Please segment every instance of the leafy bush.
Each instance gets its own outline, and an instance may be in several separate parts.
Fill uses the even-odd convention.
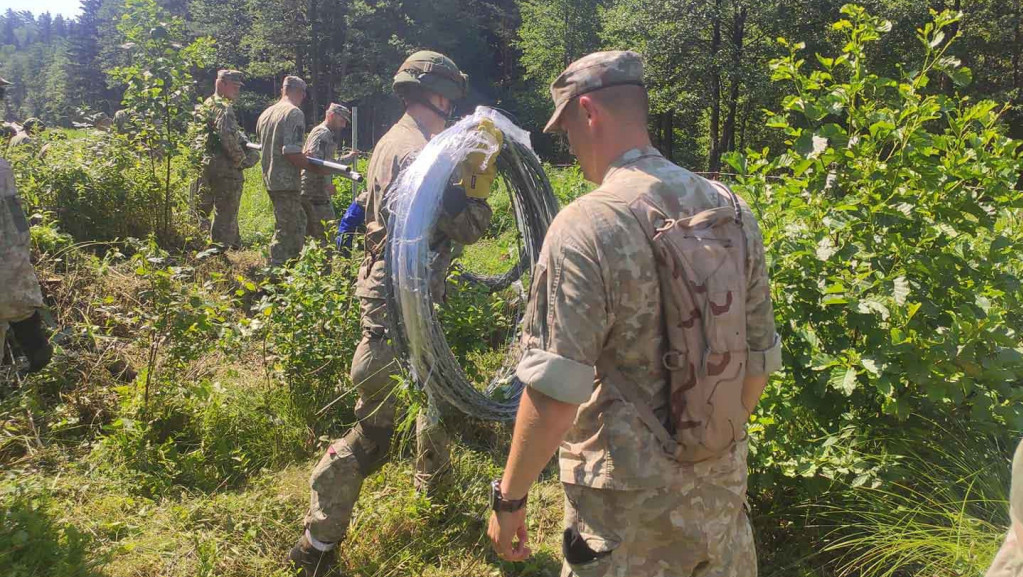
[[[977,429],[1000,427],[1023,428],[1021,331],[1019,270],[1023,231],[1018,225],[1023,195],[1016,185],[1022,168],[1018,143],[1006,137],[997,104],[954,98],[930,89],[931,78],[942,75],[961,85],[971,74],[946,52],[954,38],[945,38],[958,16],[945,11],[917,32],[924,55],[893,80],[864,68],[865,53],[891,26],[857,6],[847,4],[834,28],[846,43],[836,57],[817,56],[818,69],[808,72],[798,44],[779,39],[790,54],[771,63],[774,79],[790,86],[790,94],[769,124],[784,134],[788,149],[777,155],[766,150],[731,156],[728,161],[741,174],[737,189],[749,200],[760,218],[769,254],[774,299],[785,356],[785,375],[768,392],[752,429],[760,442],[759,465],[785,475],[876,474],[865,461],[836,459],[821,441],[849,427],[857,437],[924,416],[939,423],[955,420],[972,423]]]
[[[359,299],[354,295],[355,261],[338,258],[332,261],[333,251],[310,242],[279,283],[263,287],[267,294],[256,306],[256,318],[252,321],[260,331],[272,361],[283,374],[296,410],[315,431],[322,432],[351,421],[355,392],[350,384],[349,372],[352,355],[361,337],[359,321]]]
[[[13,164],[20,193],[31,209],[52,212],[62,230],[81,241],[101,241],[129,237],[144,238],[157,230],[158,216],[153,207],[159,206],[162,194],[160,183],[135,149],[122,140],[105,133],[93,132],[73,140],[59,140],[50,142],[44,159],[26,149],[13,149]]]

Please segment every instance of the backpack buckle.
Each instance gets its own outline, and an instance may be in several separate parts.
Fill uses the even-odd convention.
[[[682,364],[685,358],[685,353],[675,350],[668,350],[662,357],[662,364],[668,371],[676,371],[683,370],[686,366]]]
[[[655,228],[655,233],[662,233],[670,229],[675,226],[677,220],[669,218],[669,219],[665,220],[662,225]]]

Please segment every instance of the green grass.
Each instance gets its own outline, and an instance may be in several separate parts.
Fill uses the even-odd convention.
[[[67,329],[52,368],[0,391],[0,575],[71,577],[285,576],[282,559],[299,534],[309,497],[308,474],[328,441],[343,434],[355,401],[345,371],[358,331],[326,325],[349,322],[345,307],[353,264],[335,261],[332,275],[321,276],[323,253],[308,252],[288,284],[290,303],[261,308],[256,269],[272,230],[272,209],[256,168],[247,172],[241,215],[242,233],[250,249],[200,261],[187,254],[169,255],[169,277],[140,276],[138,264],[110,255],[101,259],[50,234],[33,233],[39,247],[61,256],[42,255],[39,264],[57,320]],[[751,487],[763,576],[947,577],[981,573],[1005,531],[1008,448],[964,428],[900,433],[898,468],[887,471],[882,484],[853,486],[843,479],[780,479],[771,486]],[[557,576],[560,572],[562,492],[552,465],[531,494],[529,526],[534,558],[515,565],[496,559],[485,536],[488,481],[500,474],[508,449],[511,427],[454,416],[448,420],[456,434],[451,474],[433,498],[417,495],[412,486],[411,429],[401,429],[388,466],[366,480],[340,559],[350,576]],[[447,304],[449,338],[474,381],[482,386],[504,358],[494,343],[507,338],[520,302],[512,289],[494,297],[457,285]],[[174,334],[193,339],[197,357],[171,364],[164,347],[159,355],[150,415],[139,408],[150,343],[143,328],[157,315],[145,291],[157,278],[168,283],[173,309],[188,309],[197,320]],[[489,237],[467,249],[462,259],[474,271],[497,274],[512,266],[516,235],[506,192],[496,191],[491,201],[496,217]],[[589,189],[576,169],[549,171],[562,205]],[[319,407],[336,398],[328,416],[302,414],[295,407]],[[416,406],[403,396],[401,422],[408,423]],[[282,343],[295,345],[290,357],[281,352]],[[345,335],[332,343],[318,335]],[[322,310],[342,311],[325,320]]]

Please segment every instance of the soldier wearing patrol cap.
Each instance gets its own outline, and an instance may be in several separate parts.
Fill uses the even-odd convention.
[[[301,177],[301,200],[306,219],[306,236],[313,238],[325,245],[329,242],[325,234],[324,222],[334,222],[337,218],[330,199],[337,193],[329,176],[303,169]],[[333,103],[328,106],[324,121],[312,129],[307,138],[303,149],[306,156],[334,162],[337,149],[338,134],[351,122],[351,113],[349,109],[337,103]],[[344,163],[350,162],[356,158],[358,151],[352,151],[336,159]]]
[[[224,248],[240,248],[241,242],[238,221],[238,214],[244,181],[243,170],[258,163],[259,153],[246,147],[248,141],[238,123],[233,108],[233,103],[237,98],[243,85],[244,77],[240,71],[223,69],[218,71],[214,93],[201,105],[199,114],[206,129],[206,141],[202,161],[202,169],[197,210],[204,229],[209,229],[212,242]],[[212,211],[213,215],[212,225],[209,220]]]
[[[306,530],[288,556],[304,577],[326,576],[334,565],[335,546],[344,538],[363,480],[386,464],[395,424],[395,378],[399,370],[387,332],[384,252],[388,231],[389,201],[400,172],[410,165],[431,138],[443,131],[451,115],[453,104],[466,95],[466,77],[452,60],[434,51],[420,51],[409,56],[397,71],[392,87],[405,103],[405,115],[378,141],[368,166],[367,187],[359,201],[367,215],[366,257],[360,269],[356,295],[360,298],[362,337],[353,357],[351,376],[360,396],[355,412],[360,421],[345,437],[332,443],[311,474],[311,504],[305,519]],[[496,154],[472,153],[460,170],[460,181],[446,190],[431,245],[431,296],[436,300],[443,300],[444,283],[454,243],[471,244],[483,237],[493,216],[487,200],[496,171]],[[415,484],[418,490],[428,491],[448,465],[448,438],[441,424],[437,401],[429,398],[428,409],[418,416]],[[500,148],[504,138],[489,120],[479,126],[482,136]]]
[[[305,132],[305,117],[300,107],[306,96],[307,84],[298,76],[287,76],[283,82],[281,99],[262,113],[257,122],[257,129],[263,149],[262,160],[263,180],[274,207],[275,230],[270,249],[270,266],[282,266],[288,261],[298,256],[302,248],[306,231],[306,217],[301,202],[301,171],[307,171],[321,175],[329,174],[328,170],[312,165],[303,151]]]
[[[0,346],[0,366],[7,358],[6,338],[9,327],[19,346],[28,358],[30,372],[41,370],[50,360],[52,351],[40,312],[44,305],[40,287],[30,259],[30,239],[29,226],[18,195],[11,166],[5,159],[0,158],[0,288]],[[0,99],[2,99],[9,82],[0,77]]]
[[[668,327],[666,321],[683,311],[697,332],[706,329],[708,342],[729,341],[729,358],[739,369],[728,377],[730,400],[751,412],[771,373],[780,367],[780,345],[775,330],[761,235],[750,209],[719,183],[713,183],[669,162],[652,146],[648,132],[648,103],[641,57],[632,51],[592,53],[568,66],[550,87],[556,109],[544,131],[564,131],[585,177],[600,187],[564,208],[550,225],[534,275],[522,341],[523,355],[515,374],[527,386],[522,397],[504,476],[491,484],[493,513],[487,530],[500,557],[518,561],[529,556],[525,503],[529,488],[560,445],[560,477],[566,493],[563,576],[601,575],[658,576],[668,575],[755,576],[756,560],[751,527],[744,508],[747,478],[745,423],[735,423],[722,450],[694,462],[681,458],[669,428],[678,434],[675,377],[695,378],[699,386],[710,366],[683,372],[681,358],[693,360],[693,368],[709,348],[696,351],[677,350],[675,336],[682,326]],[[738,301],[700,310],[722,324],[709,327],[682,306],[675,279],[689,278],[669,265],[680,263],[668,249],[656,254],[642,208],[653,202],[673,216],[655,229],[670,234],[676,223],[711,212],[732,231],[744,230],[735,252],[745,251],[746,259],[729,257],[729,281],[740,288]],[[700,270],[715,270],[716,262],[705,262]],[[706,260],[707,253],[696,251],[692,258]]]

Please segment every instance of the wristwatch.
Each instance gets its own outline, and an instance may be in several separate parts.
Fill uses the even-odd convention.
[[[528,494],[520,499],[516,500],[507,500],[502,496],[501,487],[501,479],[495,479],[491,485],[491,489],[490,505],[492,510],[496,512],[515,512],[523,508],[526,504],[528,498]]]

